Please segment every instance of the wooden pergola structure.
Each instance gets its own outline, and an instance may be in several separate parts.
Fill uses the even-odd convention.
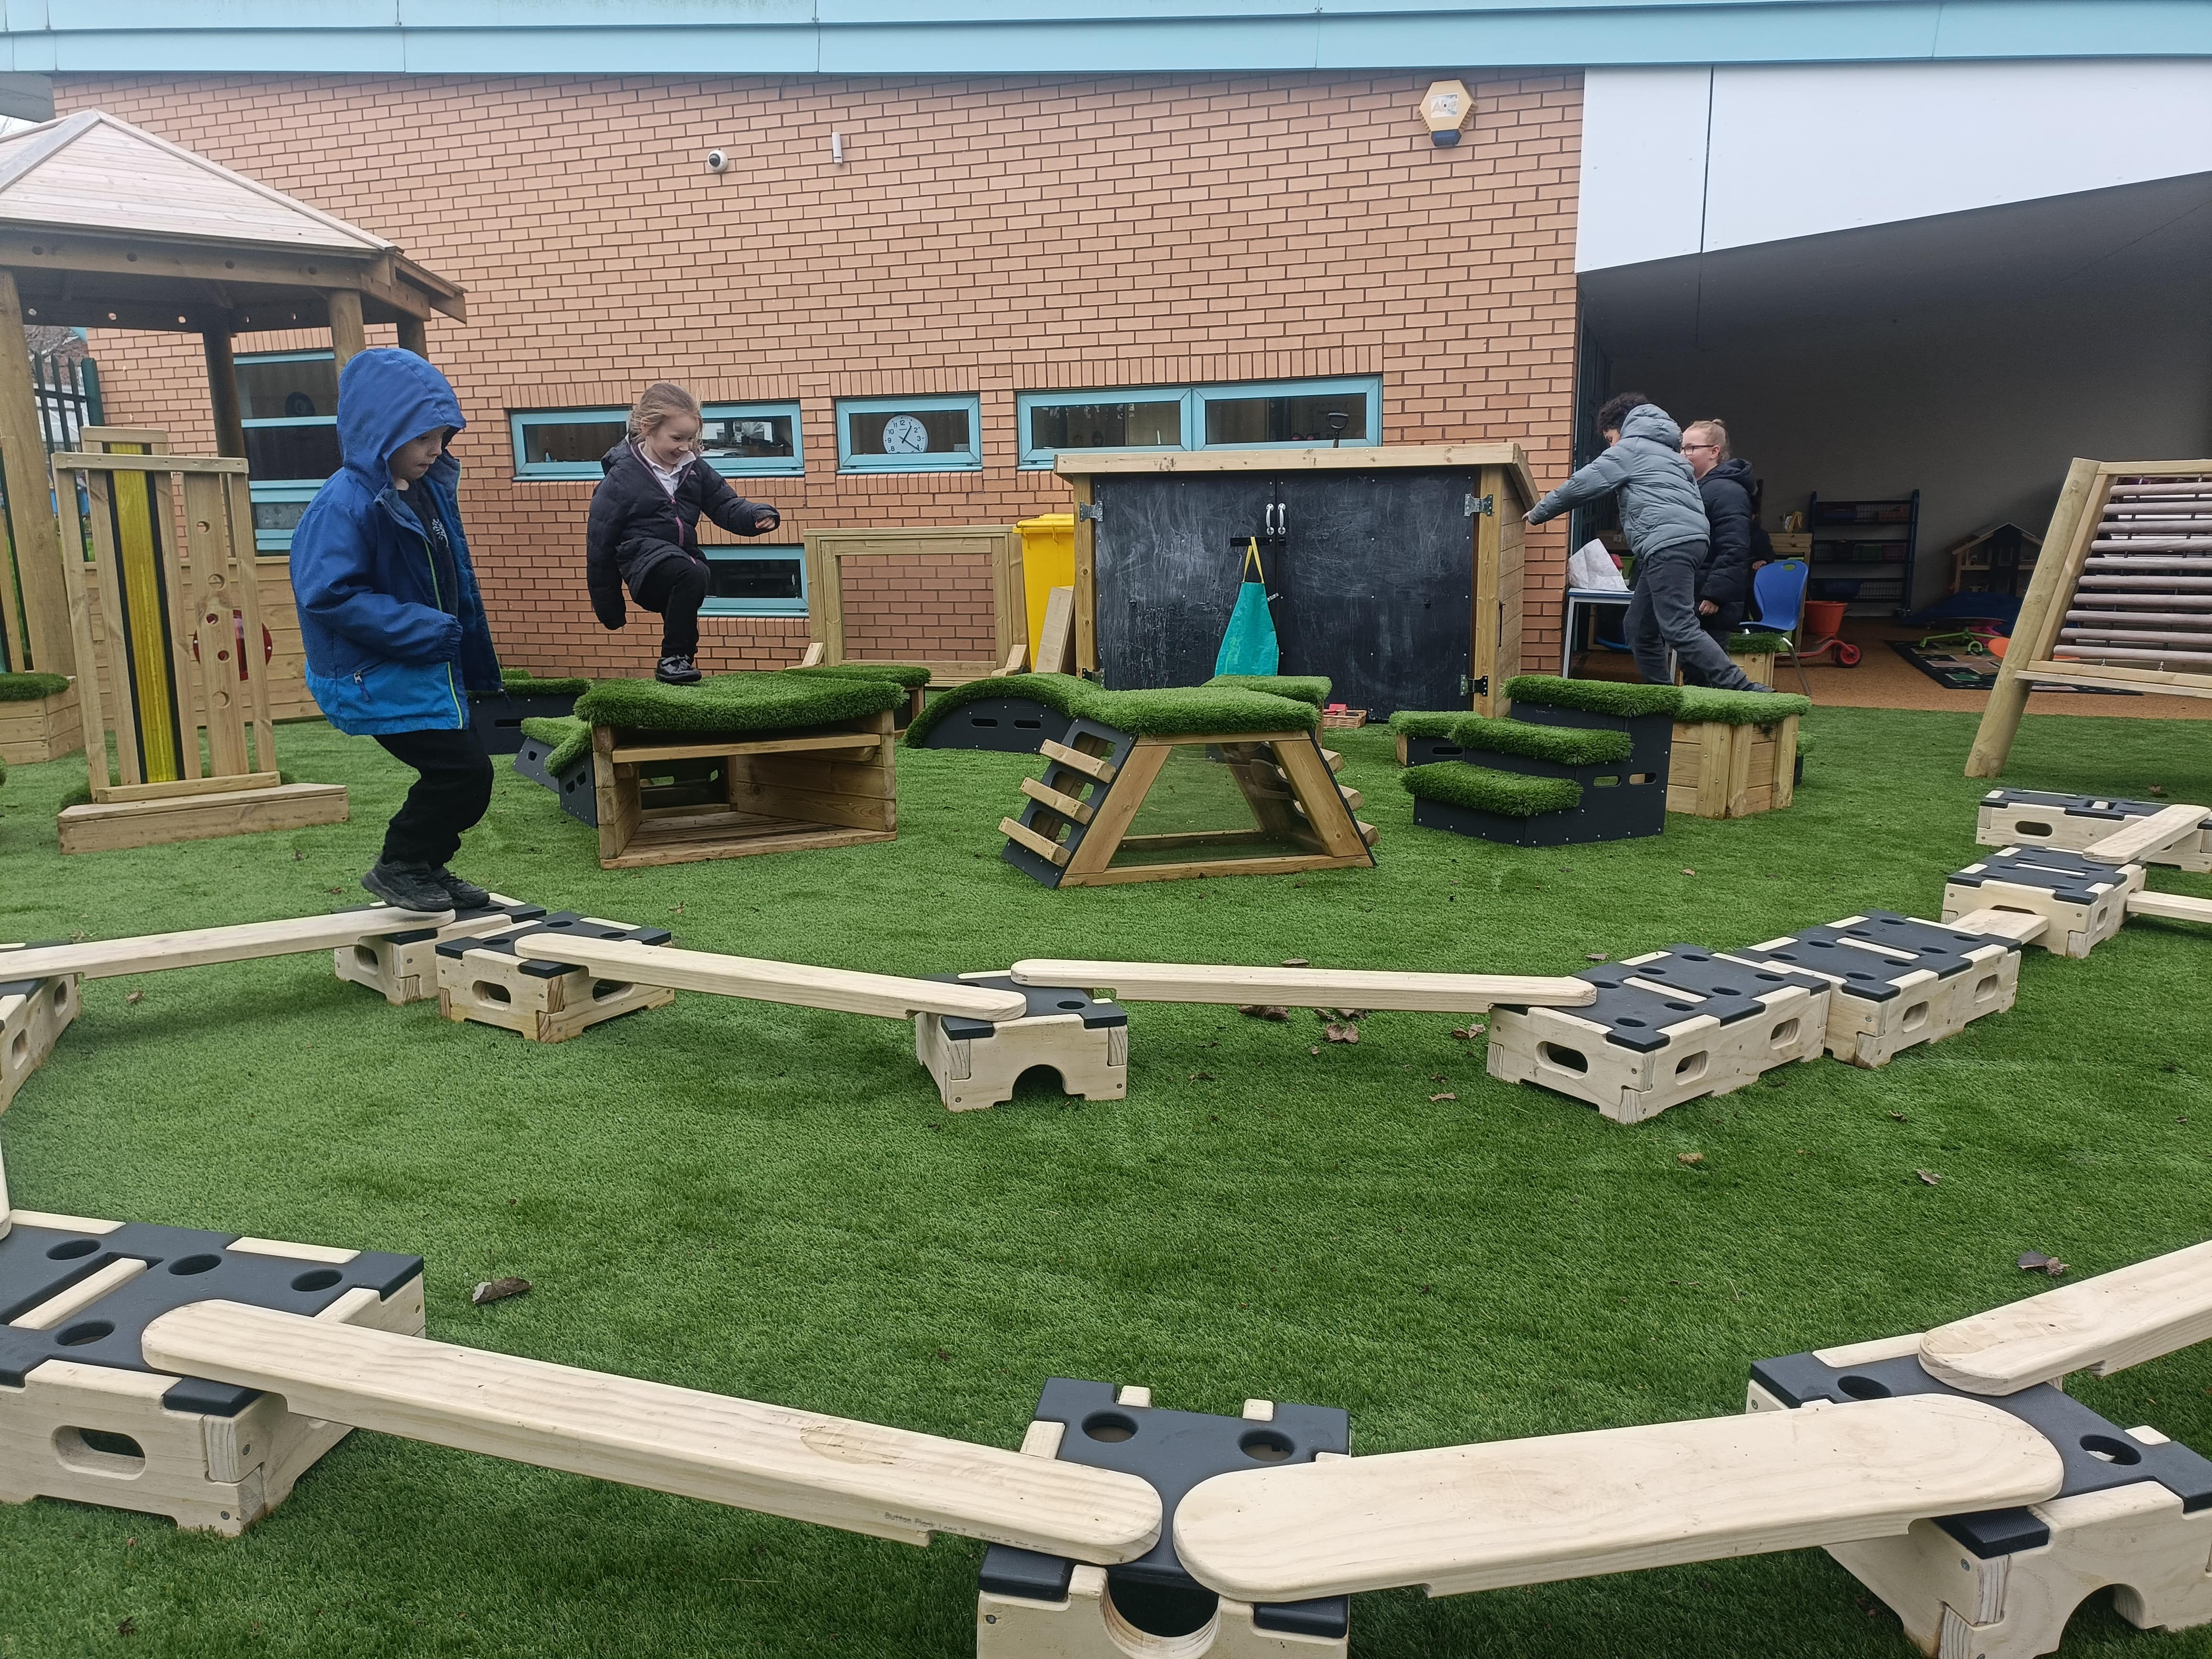
[[[338,366],[365,347],[368,323],[396,325],[399,346],[426,356],[426,322],[434,313],[465,320],[463,289],[407,259],[395,245],[100,111],[85,111],[0,139],[0,444],[27,637],[20,637],[12,594],[2,604],[10,659],[16,667],[76,673],[58,532],[24,330],[27,325],[180,331],[202,337],[219,453],[240,459],[246,453],[231,338],[246,331],[327,327]]]

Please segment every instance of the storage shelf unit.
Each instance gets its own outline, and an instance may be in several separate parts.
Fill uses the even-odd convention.
[[[1908,497],[1846,500],[1808,496],[1806,520],[1812,540],[1809,598],[1847,598],[1849,616],[1903,615],[1912,608],[1920,493],[1917,489]],[[1856,592],[1848,595],[1823,583],[1856,581]]]

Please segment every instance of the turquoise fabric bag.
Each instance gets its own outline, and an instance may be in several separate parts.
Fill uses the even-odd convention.
[[[1279,643],[1268,607],[1255,539],[1247,548],[1243,580],[1215,662],[1214,674],[1273,676],[1279,672]]]

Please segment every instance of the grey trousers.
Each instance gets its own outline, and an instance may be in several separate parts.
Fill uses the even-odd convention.
[[[1723,690],[1742,690],[1756,684],[1729,660],[1723,648],[1705,630],[1696,610],[1695,581],[1706,550],[1702,543],[1682,543],[1638,556],[1633,593],[1626,612],[1625,630],[1642,679],[1647,684],[1671,684],[1667,653],[1670,645],[1684,668],[1686,680]]]

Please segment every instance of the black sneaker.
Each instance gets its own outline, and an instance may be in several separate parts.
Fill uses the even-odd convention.
[[[361,885],[374,896],[396,908],[416,912],[441,914],[454,909],[454,900],[428,866],[380,861],[361,878]]]
[[[687,656],[676,655],[661,658],[657,666],[655,677],[660,683],[677,685],[687,685],[698,683],[702,677],[691,658]]]
[[[489,890],[455,875],[443,866],[429,871],[429,879],[441,887],[456,909],[465,911],[483,909],[490,904],[491,896]]]

